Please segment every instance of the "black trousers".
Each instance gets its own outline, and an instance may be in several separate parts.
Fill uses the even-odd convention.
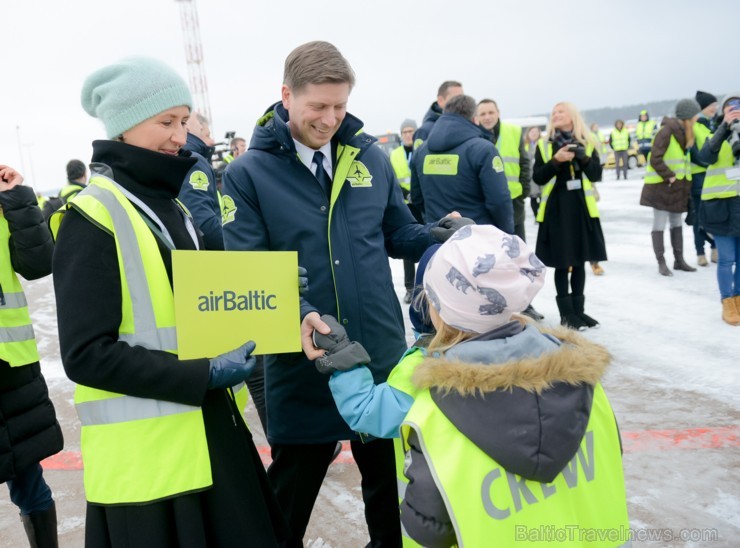
[[[336,442],[308,445],[289,445],[273,444],[271,448],[273,462],[266,472],[291,529],[287,547],[301,547],[311,513],[331,460]],[[401,548],[402,544],[393,441],[388,439],[377,439],[365,444],[359,441],[351,441],[352,452],[362,477],[361,486],[365,509],[365,516],[370,536],[369,546]]]

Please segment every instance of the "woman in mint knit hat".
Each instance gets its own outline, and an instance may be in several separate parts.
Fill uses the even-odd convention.
[[[285,525],[238,403],[245,381],[254,366],[252,341],[226,354],[210,359],[178,360],[175,332],[171,249],[202,249],[202,239],[185,210],[175,201],[185,176],[195,162],[182,152],[192,102],[186,82],[167,65],[150,58],[128,58],[93,72],[84,83],[80,100],[87,113],[103,122],[109,140],[93,141],[90,185],[49,221],[57,238],[53,265],[61,354],[67,376],[76,383],[75,403],[81,424],[81,439],[87,507],[86,546],[102,547],[232,546],[244,543],[256,546],[279,546]]]

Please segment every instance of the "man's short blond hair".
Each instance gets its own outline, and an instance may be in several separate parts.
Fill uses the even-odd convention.
[[[285,61],[283,83],[295,92],[300,90],[309,84],[340,83],[348,83],[351,91],[355,83],[355,73],[347,60],[333,44],[323,41],[312,41],[297,47],[289,54]]]

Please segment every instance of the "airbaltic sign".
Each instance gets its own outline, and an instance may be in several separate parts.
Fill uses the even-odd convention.
[[[300,351],[300,326],[297,275],[297,252],[184,251],[173,251],[173,272],[179,358],[186,359],[212,357],[235,348],[250,339],[257,343],[255,354],[279,353]]]

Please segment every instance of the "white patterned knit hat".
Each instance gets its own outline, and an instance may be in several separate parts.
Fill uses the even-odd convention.
[[[424,288],[431,303],[445,323],[462,331],[484,333],[492,330],[510,321],[512,314],[524,311],[544,284],[546,267],[520,237],[507,234],[492,225],[470,225],[462,228],[440,247],[428,263],[424,276]]]

